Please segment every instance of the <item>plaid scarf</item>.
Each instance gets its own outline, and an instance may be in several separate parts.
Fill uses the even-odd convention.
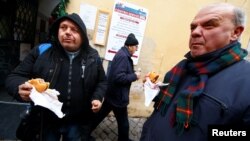
[[[243,59],[247,55],[247,51],[241,48],[240,42],[234,42],[221,50],[210,53],[206,55],[203,55],[203,60],[202,57],[198,57],[199,59],[191,57],[190,52],[184,56],[188,59],[184,59],[175,66],[168,72],[166,74],[163,83],[170,83],[166,88],[162,87],[159,93],[154,100],[156,108],[161,110],[162,113],[165,114],[167,109],[167,105],[169,104],[176,93],[176,89],[185,71],[186,72],[191,73],[193,76],[188,85],[184,90],[180,91],[180,95],[177,99],[174,121],[177,125],[177,131],[179,134],[183,132],[184,129],[189,127],[192,122],[193,108],[193,99],[199,96],[204,90],[207,81],[209,76],[216,73],[233,64]]]

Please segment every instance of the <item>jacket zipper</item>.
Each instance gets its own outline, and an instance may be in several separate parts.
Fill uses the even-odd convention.
[[[51,84],[53,81],[58,67],[58,63],[57,61],[55,67],[51,80]],[[60,61],[61,61],[61,60],[60,59]]]
[[[53,74],[52,76],[51,83],[53,80],[58,66],[58,63],[56,63],[55,69]]]
[[[81,65],[84,65],[84,67],[85,65],[83,74],[85,77],[86,68],[89,68],[90,65],[93,64],[93,63],[95,60],[93,57],[96,53],[92,54],[87,56],[87,60],[83,60],[81,63]]]

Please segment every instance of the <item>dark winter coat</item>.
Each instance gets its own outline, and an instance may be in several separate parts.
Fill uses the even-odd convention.
[[[83,39],[83,43],[80,52],[73,60],[71,64],[66,53],[62,47],[59,43],[57,38],[52,43],[51,41],[52,46],[39,55],[39,47],[34,47],[31,51],[16,69],[10,74],[6,80],[6,87],[9,93],[14,96],[17,100],[22,101],[18,93],[18,86],[22,84],[30,79],[35,78],[43,78],[46,82],[50,82],[50,88],[55,89],[60,92],[59,101],[63,102],[62,110],[66,115],[63,119],[63,121],[68,122],[77,122],[81,123],[86,122],[90,119],[93,114],[91,107],[91,100],[96,99],[102,101],[107,87],[107,82],[104,70],[102,64],[102,62],[97,51],[90,46],[89,43],[86,32],[86,28],[84,24],[81,20],[79,16],[72,15],[63,17],[63,18],[57,20],[53,25],[50,31],[50,35],[56,37],[57,35],[59,24],[63,19],[69,19],[77,24],[81,29]],[[57,122],[58,118],[49,111],[46,117],[47,121],[53,123],[53,124]]]
[[[128,50],[127,47],[124,46],[117,52],[111,63],[111,65],[108,77],[108,88],[107,93],[105,98],[108,102],[114,106],[119,107],[126,107],[129,103],[129,95],[131,84],[132,82],[137,80],[137,77],[134,71],[133,62],[132,58],[131,60],[131,55]]]
[[[207,141],[209,136],[211,136],[208,131],[208,125],[231,124],[238,125],[242,127],[245,125],[249,127],[250,125],[250,86],[249,88],[250,76],[249,74],[250,70],[250,64],[247,60],[243,60],[229,67],[210,77],[207,83],[204,91],[199,98],[195,99],[194,107],[193,118],[195,122],[191,125],[190,129],[185,130],[181,135],[177,135],[176,130],[176,126],[172,127],[174,126],[170,123],[174,120],[172,114],[175,108],[175,104],[176,98],[180,95],[176,95],[173,101],[169,106],[166,115],[163,116],[159,110],[155,110],[146,122],[145,122],[141,136],[141,141]],[[187,74],[183,80],[178,90],[181,91],[187,84],[188,80],[192,79],[192,75]]]

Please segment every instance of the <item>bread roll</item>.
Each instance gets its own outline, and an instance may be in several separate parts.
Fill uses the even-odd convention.
[[[32,79],[28,81],[30,84],[34,86],[37,91],[41,93],[45,91],[49,88],[49,82],[45,82],[44,80],[40,78],[35,78],[37,79]]]
[[[152,83],[156,83],[157,79],[158,81],[159,76],[160,75],[155,72],[150,72],[149,75],[149,77]]]
[[[155,72],[150,72],[145,76],[148,77],[149,77],[149,78],[152,83],[156,83],[157,79],[158,81],[159,76],[160,75]],[[146,81],[146,77],[145,79],[143,79],[143,83],[147,82]]]

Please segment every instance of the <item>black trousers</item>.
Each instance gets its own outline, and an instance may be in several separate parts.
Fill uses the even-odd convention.
[[[111,111],[113,111],[114,114],[117,121],[118,127],[118,141],[129,141],[129,125],[128,114],[127,107],[116,107],[110,104],[106,101],[104,101],[104,102],[101,109],[97,114],[94,120],[92,131],[96,128]]]

